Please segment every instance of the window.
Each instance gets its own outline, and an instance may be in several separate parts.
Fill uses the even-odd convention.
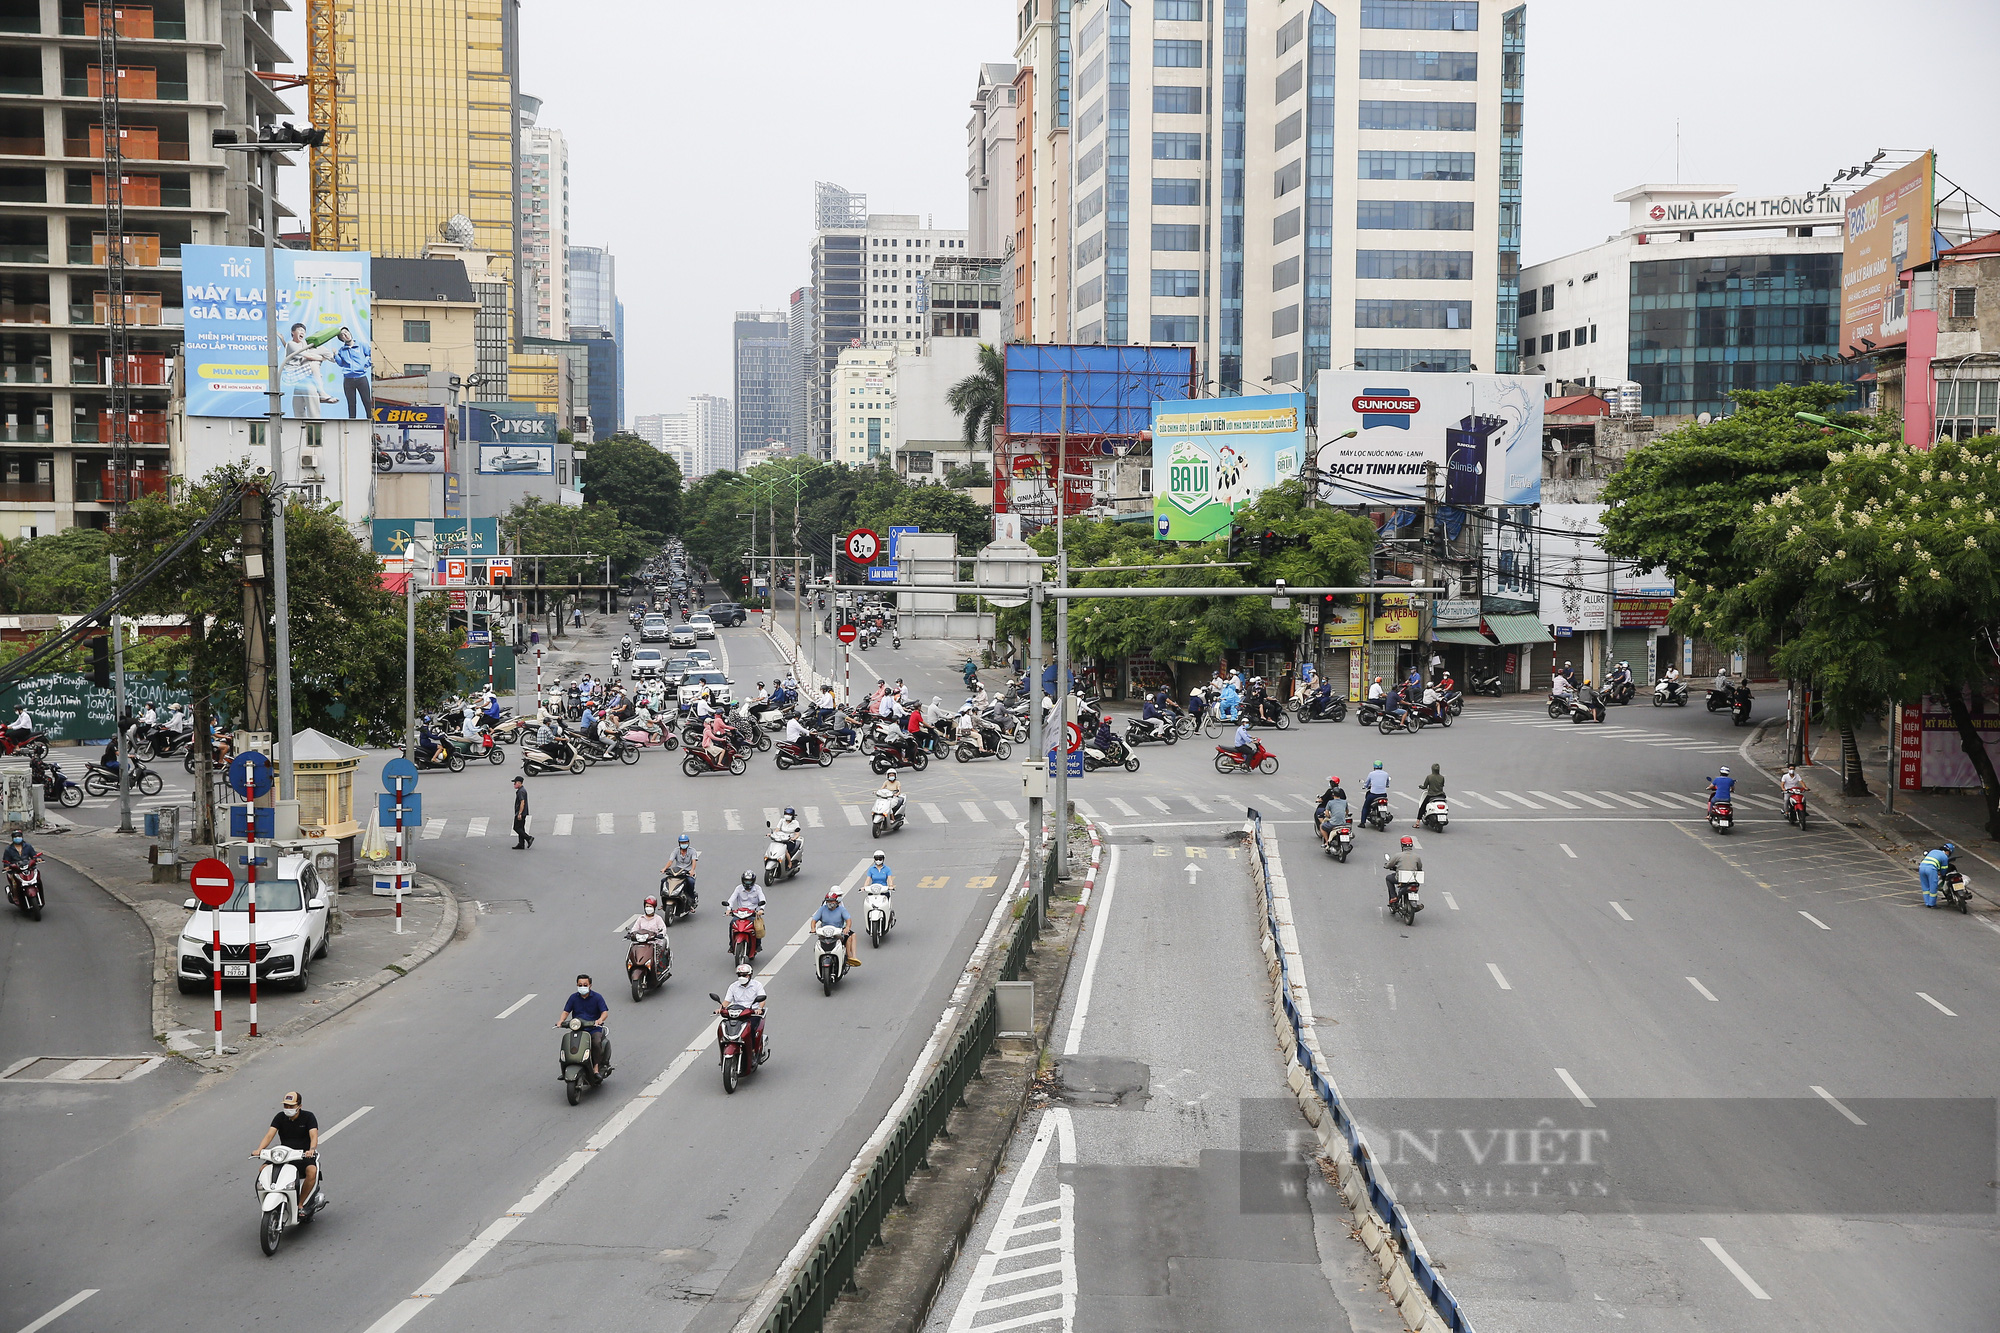
[[[1361,229],[1415,230],[1473,230],[1474,203],[1468,201],[1381,201],[1359,200],[1357,226]]]
[[[1955,287],[1950,290],[1949,317],[1953,319],[1974,319],[1976,310],[1976,289],[1969,287]]]
[[[1284,166],[1274,173],[1274,197],[1280,197],[1301,187],[1303,179],[1303,161],[1295,161]]]
[[[1554,294],[1555,288],[1553,284],[1547,284],[1542,287],[1541,294],[1541,307],[1544,312],[1552,311],[1554,307]]]
[[[1153,159],[1158,160],[1178,160],[1199,161],[1202,157],[1202,135],[1198,133],[1168,132],[1156,132],[1153,137]]]
[[[1276,54],[1281,56],[1304,39],[1305,14],[1301,13],[1296,15],[1279,29],[1276,41]]]
[[[1477,81],[1477,53],[1467,51],[1438,52],[1434,51],[1364,51],[1360,55],[1360,77],[1367,79],[1431,81]]]
[[[412,363],[403,364],[402,370],[404,375],[429,374],[432,366],[428,363]]]
[[[1271,378],[1273,388],[1284,388],[1296,383],[1298,376],[1299,355],[1293,352],[1273,358]]]
[[[1359,128],[1366,130],[1470,131],[1476,129],[1476,103],[1463,102],[1376,101],[1365,100],[1360,103]]]
[[[1156,21],[1200,21],[1202,17],[1202,0],[1154,0],[1154,17]]]
[[[1556,336],[1556,350],[1568,350],[1571,344],[1571,334],[1569,330],[1559,330]]]
[[[414,320],[406,319],[402,322],[403,328],[403,341],[407,343],[429,343],[431,339],[431,325],[429,320]]]
[[[1296,207],[1275,218],[1273,240],[1274,244],[1283,242],[1299,235],[1301,226],[1301,209]]]
[[[1300,307],[1297,303],[1281,309],[1273,310],[1271,332],[1273,337],[1281,337],[1296,333],[1299,327]]]
[[[1153,109],[1156,114],[1199,114],[1202,110],[1202,87],[1155,86],[1153,93]]]
[[[1079,310],[1086,309],[1097,304],[1101,299],[1103,278],[1101,276],[1092,278],[1078,285],[1076,305]]]
[[[1478,30],[1478,6],[1475,0],[1363,0],[1361,8],[1361,27],[1404,30],[1473,31]]]
[[[1106,145],[1100,141],[1082,154],[1078,161],[1075,178],[1079,186],[1096,175],[1103,165]]]
[[[1277,102],[1282,103],[1292,96],[1298,93],[1303,86],[1304,62],[1300,62],[1293,65],[1278,76],[1276,82],[1275,97]]]
[[[1199,297],[1201,293],[1201,273],[1197,270],[1176,270],[1154,269],[1151,275],[1151,294],[1156,297]]]
[[[1202,247],[1202,227],[1197,224],[1155,224],[1152,228],[1152,249],[1156,251],[1199,251]]]
[[[1187,205],[1197,205],[1201,204],[1202,184],[1200,179],[1156,178],[1152,181],[1152,203],[1156,205],[1182,206]]]
[[[1527,316],[1537,313],[1537,288],[1529,287],[1520,294],[1518,315]]]
[[[1101,53],[1086,64],[1078,76],[1075,89],[1075,96],[1081,97],[1089,92],[1102,79],[1104,63],[1103,55]]]
[[[1471,301],[1362,299],[1356,302],[1355,327],[1363,328],[1465,329],[1471,327]]]
[[[1086,52],[1094,48],[1103,35],[1107,10],[1100,9],[1082,27],[1077,44],[1079,52]]]
[[[1463,349],[1377,349],[1355,349],[1356,368],[1365,371],[1464,373],[1472,369],[1470,351]]]
[[[1474,179],[1474,154],[1470,152],[1435,152],[1364,150],[1359,153],[1358,174],[1360,179],[1419,180],[1446,180],[1469,181]]]
[[[1574,329],[1574,342],[1576,346],[1580,347],[1585,345],[1588,340],[1587,336],[1590,331],[1590,326],[1585,326]]]
[[[1275,131],[1274,148],[1282,149],[1297,140],[1303,132],[1303,112],[1295,111],[1279,123]]]
[[[1589,330],[1589,342],[1594,344],[1597,340],[1597,326],[1594,324],[1588,326]]]
[[[1198,40],[1171,40],[1157,39],[1153,42],[1154,66],[1160,68],[1201,68],[1203,64],[1203,42]]]
[[[1078,267],[1087,265],[1102,256],[1104,246],[1104,237],[1101,231],[1078,243],[1076,251],[1076,263]]]
[[[1101,126],[1104,120],[1104,99],[1100,98],[1087,108],[1078,119],[1076,135],[1079,140],[1088,138],[1093,131]]]
[[[1992,380],[1947,379],[1937,382],[1937,438],[1965,440],[1996,433],[1996,418],[2000,418],[2000,381]]]
[[[1547,334],[1541,335],[1541,352],[1545,354],[1553,351],[1553,335]]]
[[[1099,215],[1103,211],[1104,193],[1103,187],[1099,187],[1079,202],[1076,208],[1075,224],[1080,226]]]
[[[1356,252],[1356,277],[1365,279],[1468,280],[1472,278],[1473,252],[1388,250],[1364,250]]]
[[[1292,257],[1274,265],[1272,271],[1272,291],[1283,290],[1297,284],[1299,280],[1301,261],[1299,257]]]
[[[1199,315],[1153,315],[1151,322],[1151,342],[1156,343],[1192,344],[1199,341]]]
[[[1531,338],[1522,338],[1520,341],[1520,354],[1523,358],[1534,355],[1535,349],[1535,339]]]

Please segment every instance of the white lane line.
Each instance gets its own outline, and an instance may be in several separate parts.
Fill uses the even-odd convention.
[[[1609,810],[1615,808],[1608,803],[1595,798],[1582,792],[1571,790],[1565,790],[1564,794],[1575,798],[1597,808]]]
[[[1810,1085],[1811,1090],[1853,1124],[1857,1126],[1865,1126],[1867,1122],[1859,1117],[1824,1088],[1817,1085]]]
[[[1142,799],[1144,799],[1162,813],[1171,813],[1171,808],[1163,801],[1156,797],[1148,796]]]
[[[573,813],[564,813],[556,816],[552,830],[552,836],[567,836],[572,834],[574,819]]]
[[[842,807],[849,826],[863,826],[869,823],[868,819],[863,813],[860,807],[852,805],[843,805]]]
[[[1480,801],[1490,807],[1503,810],[1508,810],[1512,808],[1476,791],[1464,790],[1460,794]]]
[[[1674,802],[1646,792],[1634,791],[1631,795],[1654,806],[1667,809],[1676,809]]]
[[[1644,809],[1648,808],[1615,792],[1600,790],[1599,794],[1630,808],[1639,809]]]
[[[1489,962],[1486,966],[1494,979],[1502,990],[1512,990],[1511,986],[1497,965]]]
[[[1214,814],[1211,808],[1200,800],[1191,796],[1183,797],[1199,811],[1204,814]]]
[[[614,833],[615,824],[613,813],[599,813],[596,817],[597,832],[601,835],[610,835]]]
[[[932,824],[942,824],[947,822],[946,817],[936,803],[920,802],[919,807]]]
[[[340,1132],[374,1108],[370,1106],[362,1106],[319,1135],[319,1141],[323,1143],[334,1135]]]
[[[442,836],[446,822],[444,818],[439,817],[426,820],[420,837],[425,840],[435,840]]]
[[[481,837],[486,836],[489,824],[489,817],[476,817],[468,819],[467,837]]]
[[[516,1012],[531,1001],[536,998],[536,993],[529,993],[495,1016],[496,1020],[507,1018]]]
[[[1946,1016],[1958,1016],[1953,1011],[1927,993],[1917,991],[1917,995]]]
[[[1757,1300],[1767,1300],[1772,1299],[1757,1282],[1732,1258],[1714,1237],[1701,1237],[1702,1243],[1745,1288]]]
[[[1716,996],[1712,993],[1696,978],[1691,975],[1685,978],[1694,989],[1706,999],[1712,1002],[1719,1002]]]
[[[1577,805],[1546,792],[1535,790],[1528,794],[1532,796],[1567,810],[1575,810],[1580,809]]]
[[[1801,910],[1800,915],[1819,928],[1823,930],[1830,930],[1829,926],[1809,912]]]
[[[1619,917],[1626,921],[1630,922],[1635,919],[1623,908],[1622,904],[1613,900],[1610,904]]]
[[[817,828],[824,826],[823,819],[819,807],[807,806],[802,809],[808,827]]]
[[[1397,1007],[1397,1003],[1394,984],[1387,984],[1386,988],[1387,994],[1387,1002],[1389,1007],[1393,1012]]]
[[[1077,811],[1082,814],[1088,819],[1094,821],[1101,818],[1087,800],[1075,799],[1073,803]]]
[[[1446,904],[1450,910],[1456,911],[1461,910],[1454,897],[1448,890],[1443,895]]]
[[[1109,799],[1110,803],[1122,814],[1129,817],[1137,817],[1140,812],[1122,799],[1114,797]]]
[[[681,813],[682,819],[682,832],[687,833],[694,833],[699,831],[698,812],[684,809]]]
[[[1577,855],[1567,843],[1558,843],[1559,848],[1571,859],[1578,859]]]
[[[1114,842],[1109,845],[1109,863],[1097,887],[1098,900],[1090,915],[1091,939],[1073,1013],[1065,1037],[1062,1054],[1066,1056],[1078,1054],[1087,1018],[1097,967],[1107,932],[1108,912],[1114,896],[1116,875],[1119,863],[1119,845]]]
[[[1014,821],[1020,818],[1013,804],[1007,801],[996,800],[992,803],[1008,821]]]
[[[781,813],[780,807],[763,807],[763,813],[764,819],[768,825],[774,824],[779,820]]]
[[[35,1333],[97,1293],[101,1289],[84,1289],[31,1323],[24,1326],[18,1333]]]
[[[969,801],[960,801],[959,806],[973,822],[990,822],[976,803]]]
[[[740,811],[733,809],[725,809],[723,813],[726,831],[742,831],[743,827]]]
[[[645,811],[638,814],[639,832],[643,835],[651,835],[657,833],[657,824],[655,812]]]
[[[1565,1068],[1556,1067],[1554,1071],[1568,1089],[1584,1107],[1595,1108],[1595,1102],[1585,1093],[1577,1082]]]
[[[1270,807],[1282,813],[1290,813],[1290,807],[1274,796],[1262,792],[1254,794],[1257,799]]]

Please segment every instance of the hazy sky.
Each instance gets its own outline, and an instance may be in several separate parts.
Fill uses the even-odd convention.
[[[540,123],[564,130],[571,154],[571,242],[612,248],[626,317],[629,415],[680,409],[689,393],[730,393],[729,324],[736,309],[777,309],[807,280],[813,182],[826,179],[868,195],[872,211],[929,214],[941,228],[965,226],[965,127],[979,62],[1011,59],[1017,0],[785,0],[721,4],[671,0],[524,0],[522,90],[544,99]],[[1880,148],[1939,149],[1940,172],[2000,208],[2000,154],[1991,129],[1992,56],[2000,49],[2000,5],[1990,0],[1810,0],[1682,0],[1671,6],[1619,0],[1528,0],[1524,258],[1531,263],[1598,242],[1624,224],[1611,195],[1633,184],[1675,180],[1675,129],[1680,128],[1680,179],[1770,194],[1812,188]],[[291,172],[289,195],[304,188],[304,171]]]

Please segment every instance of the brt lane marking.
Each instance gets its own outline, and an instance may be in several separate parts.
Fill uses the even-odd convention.
[[[1577,855],[1567,843],[1559,843],[1558,846],[1570,859],[1578,859]]]
[[[1554,1071],[1568,1089],[1584,1107],[1595,1108],[1595,1102],[1585,1093],[1577,1082],[1566,1069],[1557,1066]]]
[[[1619,916],[1626,921],[1630,922],[1634,920],[1618,901],[1613,901],[1609,904],[1617,914]]]
[[[1706,999],[1712,1002],[1719,1002],[1716,996],[1711,993],[1698,979],[1692,976],[1685,978],[1694,989]]]
[[[1489,962],[1486,966],[1494,979],[1502,990],[1511,990],[1512,987],[1496,964]]]

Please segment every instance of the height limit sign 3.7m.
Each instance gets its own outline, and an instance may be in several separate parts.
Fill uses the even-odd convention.
[[[881,544],[880,539],[874,531],[864,528],[857,528],[848,534],[844,543],[845,554],[854,563],[864,565],[872,564],[880,552]]]

